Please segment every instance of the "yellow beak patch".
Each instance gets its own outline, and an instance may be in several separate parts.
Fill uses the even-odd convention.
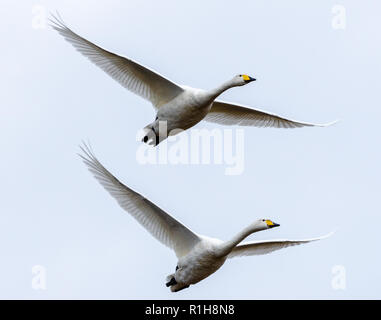
[[[244,74],[245,75],[242,75],[243,80],[248,81],[250,80],[250,77],[249,76]]]
[[[269,226],[273,226],[275,224],[270,220],[266,220],[266,224]]]

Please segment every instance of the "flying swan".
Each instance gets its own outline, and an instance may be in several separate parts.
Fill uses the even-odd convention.
[[[173,292],[188,288],[191,284],[195,284],[204,279],[216,271],[223,265],[227,258],[266,254],[276,250],[325,238],[332,234],[321,237],[302,240],[267,240],[246,242],[240,243],[252,233],[280,226],[268,219],[260,219],[255,221],[228,241],[224,241],[196,234],[144,197],[123,184],[108,171],[97,159],[89,147],[85,145],[81,149],[84,154],[79,154],[89,170],[99,182],[115,199],[122,208],[128,212],[159,241],[175,251],[178,261],[175,272],[167,277],[166,285]]]
[[[216,100],[223,92],[233,87],[242,86],[256,80],[248,75],[240,74],[214,89],[209,91],[178,85],[155,72],[129,59],[105,50],[75,33],[65,25],[59,15],[51,19],[52,27],[57,31],[82,54],[99,67],[124,87],[151,102],[157,112],[155,120],[144,128],[144,136],[142,141],[155,146],[165,139],[170,135],[174,135],[195,125],[202,120],[225,125],[234,125],[263,127],[292,128],[308,126],[327,126],[333,123],[323,124],[317,124],[295,121],[257,109],[253,109],[233,103]]]

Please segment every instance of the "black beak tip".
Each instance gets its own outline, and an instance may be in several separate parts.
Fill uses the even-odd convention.
[[[274,223],[268,227],[271,227],[269,228],[279,227],[280,225],[281,224]]]
[[[246,83],[250,83],[251,82],[256,81],[256,79],[251,77],[250,76],[248,80],[245,80]]]

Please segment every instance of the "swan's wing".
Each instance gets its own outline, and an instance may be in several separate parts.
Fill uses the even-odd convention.
[[[114,79],[119,82],[122,86],[148,100],[158,109],[163,104],[171,100],[183,91],[183,89],[171,81],[141,65],[127,58],[117,55],[105,50],[76,34],[65,25],[61,18],[54,17],[51,21],[53,28],[57,31],[82,54],[99,67]]]
[[[264,127],[287,128],[293,128],[309,126],[319,126],[324,127],[333,124],[334,122],[326,124],[316,124],[296,121],[288,119],[257,109],[252,109],[241,105],[215,100],[210,111],[204,119],[207,121],[225,125],[234,125],[247,126]]]
[[[329,237],[334,233],[330,233],[330,234],[320,237],[308,239],[300,240],[290,240],[284,239],[259,241],[245,242],[235,247],[232,251],[227,257],[230,258],[242,256],[261,255],[270,253],[274,251],[292,246],[303,244],[323,239]]]
[[[128,212],[158,240],[175,251],[177,257],[181,257],[191,250],[196,243],[200,241],[200,238],[186,227],[180,223],[147,199],[123,184],[108,171],[96,158],[89,147],[85,145],[81,149],[83,153],[81,157],[89,170],[103,187],[109,192],[111,196],[115,198],[119,205]]]

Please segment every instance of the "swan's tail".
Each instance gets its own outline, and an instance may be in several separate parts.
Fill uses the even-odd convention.
[[[172,292],[177,292],[181,290],[185,289],[189,287],[189,285],[181,284],[183,283],[178,283],[175,278],[175,275],[173,274],[166,276],[166,286],[169,287]]]
[[[152,127],[152,125],[149,125],[144,128],[143,129],[143,135],[142,142],[152,146],[157,146],[160,142],[158,134],[156,134],[156,133]]]

